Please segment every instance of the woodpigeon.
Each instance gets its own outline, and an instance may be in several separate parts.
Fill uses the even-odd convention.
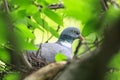
[[[58,40],[54,43],[45,43],[41,45],[41,47],[38,45],[36,46],[40,47],[40,50],[36,51],[28,51],[26,55],[28,56],[25,58],[28,58],[30,63],[34,64],[32,63],[34,63],[32,58],[31,57],[38,59],[38,62],[40,58],[41,60],[41,58],[45,60],[45,61],[49,63],[54,62],[55,62],[55,57],[57,53],[61,53],[67,57],[67,59],[72,59],[73,56],[72,51],[72,47],[71,49],[72,45],[72,44],[75,39],[79,39],[81,40],[83,39],[80,33],[80,30],[77,28],[73,27],[69,27],[65,29],[64,29],[61,34]]]

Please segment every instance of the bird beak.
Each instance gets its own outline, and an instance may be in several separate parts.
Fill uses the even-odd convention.
[[[79,38],[81,41],[85,39],[84,38],[80,33]]]

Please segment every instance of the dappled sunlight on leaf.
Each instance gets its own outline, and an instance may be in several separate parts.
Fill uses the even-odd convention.
[[[55,22],[60,25],[63,25],[63,21],[60,15],[59,15],[51,10],[47,9],[44,9],[44,11],[45,15],[46,15],[50,18]]]
[[[62,53],[57,53],[55,57],[55,61],[58,62],[62,61],[67,60],[67,57]]]

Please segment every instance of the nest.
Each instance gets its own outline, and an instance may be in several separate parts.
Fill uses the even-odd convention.
[[[23,57],[26,65],[31,68],[34,69],[39,69],[47,65],[48,64],[45,59],[46,58],[40,57],[42,56],[37,56],[36,53],[32,52],[26,51],[26,53],[23,53]]]

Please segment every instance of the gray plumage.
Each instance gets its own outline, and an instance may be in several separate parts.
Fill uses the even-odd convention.
[[[33,56],[37,58],[38,59],[44,58],[43,59],[47,62],[51,62],[49,63],[54,62],[55,62],[55,57],[57,53],[61,53],[65,55],[67,58],[68,59],[72,59],[73,56],[71,47],[74,40],[79,38],[82,39],[80,34],[80,30],[77,28],[73,27],[69,27],[65,29],[64,29],[59,38],[57,42],[53,43],[46,43],[42,44],[40,49],[37,53],[37,51],[27,51],[27,57],[24,57],[29,59],[27,60],[31,63],[34,63],[32,59],[31,60],[31,55],[33,58]]]
[[[41,52],[41,57],[45,58],[47,62],[55,62],[55,55],[58,53],[63,53],[68,59],[72,59],[72,52],[71,48],[66,47],[61,45],[57,43],[46,43],[41,46],[40,54]],[[48,47],[48,45],[49,45],[49,46]]]

